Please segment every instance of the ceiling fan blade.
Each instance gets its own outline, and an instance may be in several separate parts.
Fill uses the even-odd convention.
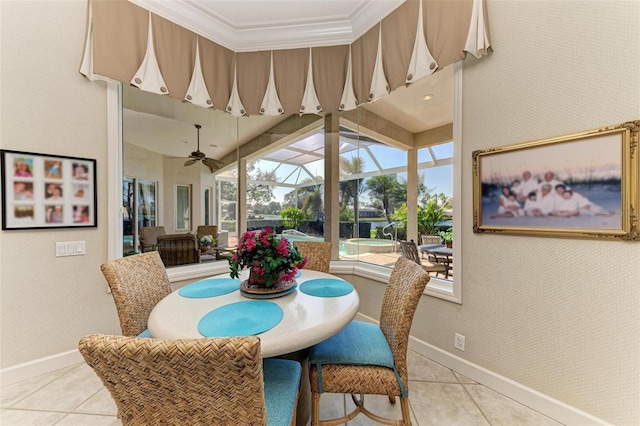
[[[189,159],[191,160],[187,160],[184,164],[184,166],[189,166],[194,164],[200,160],[198,159]]]
[[[215,168],[217,169],[222,167],[223,165],[223,163],[217,160],[210,158],[206,157],[203,159],[203,163],[210,168]]]

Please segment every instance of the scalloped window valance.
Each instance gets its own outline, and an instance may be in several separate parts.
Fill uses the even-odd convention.
[[[435,72],[440,68],[465,58],[467,52],[479,58],[487,53],[490,47],[484,0],[408,0],[350,45],[236,53],[224,47],[125,0],[90,0],[85,45],[80,72],[91,81],[105,77],[135,86],[142,90],[179,99],[202,107],[224,110],[235,116],[263,114],[319,113],[323,111],[350,110],[362,103],[373,101],[401,86],[412,83]]]

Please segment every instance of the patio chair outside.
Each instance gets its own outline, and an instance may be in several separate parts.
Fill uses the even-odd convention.
[[[200,259],[200,253],[197,236],[194,234],[170,234],[158,237],[157,249],[163,262],[164,266],[175,266],[195,263],[199,263]]]
[[[443,274],[446,278],[447,274],[447,265],[442,263],[434,262],[427,260],[421,259],[415,243],[412,239],[411,241],[400,241],[402,256],[405,258],[413,261],[419,265],[421,265],[425,271],[430,272],[434,272],[436,275]]]
[[[209,235],[215,240],[215,242],[214,246],[218,246],[218,227],[215,225],[201,225],[197,227],[196,233],[198,240],[199,242],[199,240],[202,236]]]
[[[109,261],[101,265],[101,270],[107,281],[114,299],[123,335],[128,336],[136,336],[146,331],[149,314],[156,304],[172,291],[166,271],[158,252],[152,251]]]
[[[257,336],[173,340],[101,335],[91,335],[81,338],[78,347],[83,357],[112,395],[118,410],[118,416],[124,425],[179,425],[183,424],[202,425],[295,425],[297,399],[301,370],[299,362],[280,359],[264,359],[264,366],[260,351],[260,340]]]
[[[166,234],[164,226],[153,226],[151,227],[146,227],[140,228],[139,234],[140,242],[140,253],[156,250],[157,244],[157,237]]]
[[[312,425],[335,425],[349,421],[361,413],[379,422],[390,424],[410,424],[408,377],[406,357],[407,353],[409,333],[418,302],[430,278],[424,270],[411,260],[398,258],[385,291],[381,309],[380,325],[354,321],[336,335],[312,347],[309,354],[310,379],[312,394]],[[351,394],[356,407],[354,411],[339,419],[326,420],[320,421],[319,416],[320,397],[323,392]],[[385,419],[365,409],[363,394],[388,395],[391,402],[395,402],[395,397],[400,396],[402,421]],[[354,394],[361,394],[360,400]]]
[[[308,262],[304,269],[322,272],[329,273],[331,256],[331,252],[332,242],[320,242],[294,241],[294,246],[297,247],[301,254],[308,258]]]

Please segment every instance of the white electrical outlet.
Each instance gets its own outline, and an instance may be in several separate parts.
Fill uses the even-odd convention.
[[[465,351],[465,336],[455,333],[454,342],[454,347],[462,351]]]

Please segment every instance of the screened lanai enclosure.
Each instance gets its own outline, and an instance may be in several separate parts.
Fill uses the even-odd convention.
[[[339,255],[341,259],[357,259],[391,266],[400,253],[396,241],[407,239],[407,151],[381,142],[344,127],[339,127],[339,160],[337,166],[339,173],[338,197],[339,213]],[[323,125],[296,140],[247,162],[246,187],[246,212],[247,230],[259,230],[270,226],[291,240],[312,240],[324,241],[325,207],[325,132]],[[435,224],[438,232],[451,229],[452,166],[453,142],[445,142],[417,150],[418,163],[417,194],[419,208],[426,208],[430,201],[442,209],[443,214]],[[218,212],[221,227],[234,233],[236,229],[237,167],[217,176]]]
[[[228,234],[228,245],[232,248],[241,232],[271,227],[291,240],[324,240],[333,242],[333,259],[364,261],[391,267],[400,255],[399,240],[414,240],[419,246],[423,235],[438,235],[452,230],[454,161],[453,124],[453,66],[448,67],[406,88],[400,88],[389,95],[351,111],[298,115],[234,117],[221,111],[207,110],[126,87],[123,94],[124,164],[124,251],[135,252],[139,246],[139,230],[147,226],[163,226],[166,234],[194,232],[202,225],[216,225]],[[195,151],[200,151],[217,162],[214,168],[200,162],[187,165]],[[196,136],[194,124],[202,125],[201,130]]]

